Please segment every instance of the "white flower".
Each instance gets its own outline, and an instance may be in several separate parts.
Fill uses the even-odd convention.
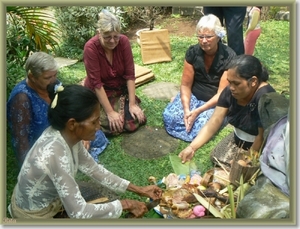
[[[225,30],[220,30],[222,31],[217,31],[216,34],[218,37],[223,38],[226,34]]]
[[[61,81],[60,83],[55,85],[54,90],[55,95],[58,91],[59,92],[63,90],[63,87],[61,87],[62,85]]]

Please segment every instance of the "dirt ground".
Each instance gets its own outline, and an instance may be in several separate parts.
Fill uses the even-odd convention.
[[[156,20],[155,23],[155,27],[158,27],[162,29],[168,29],[169,33],[169,35],[186,36],[194,36],[195,34],[196,25],[199,19],[199,18],[184,16],[179,17],[181,18],[164,17],[166,18]],[[128,30],[123,33],[128,36],[130,40],[136,40],[137,37],[135,33],[140,29],[147,28],[147,27],[148,26],[143,23],[137,23],[133,25]]]

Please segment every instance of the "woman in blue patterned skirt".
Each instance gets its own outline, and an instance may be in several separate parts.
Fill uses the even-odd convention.
[[[227,65],[236,55],[234,51],[229,47],[223,44],[221,40],[225,35],[225,31],[216,15],[209,14],[202,17],[199,21],[196,27],[196,35],[198,43],[189,47],[186,53],[185,58],[180,90],[172,102],[168,104],[163,113],[164,124],[167,132],[172,136],[190,142],[195,138],[200,130],[210,118],[213,112],[220,94],[223,89],[228,85],[227,78]]]

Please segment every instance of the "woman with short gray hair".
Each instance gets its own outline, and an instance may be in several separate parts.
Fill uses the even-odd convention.
[[[16,85],[11,92],[7,104],[7,117],[8,125],[11,135],[12,148],[16,156],[19,167],[21,167],[29,149],[36,141],[49,124],[47,112],[50,102],[47,90],[47,85],[57,81],[57,76],[59,67],[53,56],[50,55],[44,52],[36,52],[29,56],[25,63],[26,79],[23,80]],[[83,143],[97,162],[98,160],[98,155],[106,148],[108,141],[103,132],[99,130],[96,135],[96,139],[93,142],[87,141]]]
[[[97,25],[97,34],[88,41],[84,47],[83,59],[87,75],[84,81],[84,85],[95,92],[101,105],[101,129],[108,135],[117,135],[123,132],[131,132],[135,130],[146,123],[146,117],[143,111],[139,105],[141,101],[135,94],[135,73],[133,56],[129,39],[124,35],[120,33],[121,27],[119,19],[107,10],[102,10],[99,14],[99,19]]]
[[[100,33],[104,34],[107,33],[114,31],[114,32],[121,33],[121,25],[119,19],[113,14],[106,10],[102,10],[99,14],[98,16],[97,27],[97,32]]]
[[[229,47],[223,44],[221,40],[226,34],[219,20],[215,15],[210,14],[201,17],[196,27],[196,37],[198,43],[190,46],[186,52],[183,69],[180,91],[172,101],[168,104],[163,113],[163,117],[165,128],[170,135],[185,141],[191,142],[197,135],[201,129],[210,118],[217,103],[218,98],[223,89],[227,86],[227,65],[236,55],[234,51]]]
[[[29,149],[34,144],[36,140],[49,125],[47,117],[47,112],[50,101],[47,90],[47,85],[56,81],[57,79],[58,65],[52,56],[44,52],[36,52],[29,56],[25,63],[26,79],[23,80],[16,85],[11,92],[7,104],[7,116],[8,126],[11,132],[12,147],[16,156],[19,167],[21,167]]]
[[[37,78],[47,71],[58,71],[58,65],[54,58],[50,55],[44,52],[36,52],[29,56],[25,64],[25,69],[27,77],[30,79],[29,74],[31,73],[33,77]]]

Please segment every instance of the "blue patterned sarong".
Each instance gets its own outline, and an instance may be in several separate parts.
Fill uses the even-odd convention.
[[[197,135],[201,128],[205,125],[212,115],[214,111],[214,108],[211,108],[201,113],[195,120],[192,128],[189,133],[186,130],[184,123],[184,115],[183,108],[180,96],[180,93],[178,93],[175,98],[174,101],[168,104],[163,113],[163,119],[166,131],[172,136],[188,142],[191,142]],[[190,104],[190,110],[193,110],[201,106],[206,102],[199,100],[192,94]]]

